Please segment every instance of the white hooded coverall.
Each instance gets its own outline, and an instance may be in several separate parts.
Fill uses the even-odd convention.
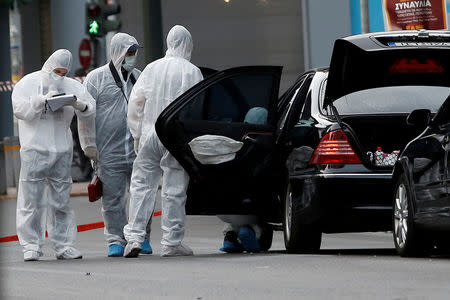
[[[167,44],[168,48],[165,57],[147,65],[132,91],[128,109],[128,123],[132,134],[135,139],[140,139],[139,151],[133,166],[133,171],[130,190],[131,194],[129,214],[129,221],[124,230],[125,238],[129,243],[136,242],[140,243],[144,240],[146,223],[151,217],[154,209],[157,190],[162,176],[162,218],[161,222],[163,233],[161,244],[169,246],[176,246],[180,244],[184,236],[186,192],[189,180],[187,173],[161,143],[155,131],[154,125],[159,115],[170,103],[187,90],[203,79],[201,72],[196,66],[189,62],[193,48],[192,38],[188,30],[181,26],[177,25],[170,30],[167,37]]]
[[[128,100],[133,86],[130,73],[134,75],[135,79],[139,78],[141,72],[135,68],[127,73],[127,78],[123,78],[121,70],[125,55],[132,45],[138,44],[135,38],[125,33],[118,33],[113,36],[110,49],[111,59],[123,85],[123,93],[116,83],[109,67],[109,63],[90,72],[87,76],[84,85],[95,100],[96,108],[95,126],[91,126],[96,138],[96,142],[99,153],[99,176],[103,185],[102,212],[105,224],[104,234],[108,245],[117,244],[122,246],[126,244],[123,233],[123,228],[127,222],[126,205],[127,201],[126,196],[130,182],[133,163],[136,157],[133,144],[133,138],[128,128],[127,121]],[[147,236],[151,228],[149,226]]]
[[[70,194],[72,181],[71,176],[71,169],[73,145],[70,124],[74,114],[74,107],[66,106],[54,112],[48,108],[44,101],[53,94],[63,93],[76,95],[78,101],[87,105],[87,109],[83,112],[77,110],[79,135],[82,148],[95,145],[95,141],[86,125],[88,119],[93,116],[95,108],[92,98],[81,83],[63,76],[60,80],[51,79],[55,68],[64,68],[70,71],[72,56],[68,50],[61,49],[54,52],[48,59],[40,70],[25,76],[17,83],[12,94],[13,113],[18,119],[19,130],[21,165],[17,205],[17,231],[20,243],[25,251],[40,251],[45,239],[45,232],[47,220],[49,225],[49,236],[58,255],[74,245],[77,231],[74,212],[69,206]]]

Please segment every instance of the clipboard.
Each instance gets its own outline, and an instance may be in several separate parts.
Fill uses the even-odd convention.
[[[47,99],[46,102],[52,112],[54,112],[58,110],[64,106],[66,106],[76,102],[77,99],[75,95],[71,94],[68,95],[64,94],[59,94]]]

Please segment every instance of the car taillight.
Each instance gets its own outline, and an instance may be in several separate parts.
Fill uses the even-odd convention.
[[[360,164],[361,162],[359,158],[355,153],[346,136],[343,130],[339,130],[333,131],[326,134],[321,140],[319,144],[315,150],[310,160],[309,164]]]

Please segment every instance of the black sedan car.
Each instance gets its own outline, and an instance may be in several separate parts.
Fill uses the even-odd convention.
[[[160,116],[156,125],[157,132],[162,142],[187,171],[191,178],[186,209],[189,214],[256,214],[274,229],[283,230],[287,251],[293,253],[317,251],[320,247],[322,233],[374,231],[390,231],[392,224],[392,170],[399,154],[410,140],[424,130],[423,126],[409,126],[405,119],[413,110],[426,108],[435,113],[449,94],[450,62],[450,34],[446,32],[418,32],[413,31],[362,35],[336,40],[329,69],[317,69],[304,73],[279,99],[278,92],[281,67],[239,67],[215,73],[176,99]],[[203,164],[196,159],[189,146],[192,139],[206,135],[223,136],[244,143],[233,160],[217,164]],[[265,122],[257,124],[246,122],[246,115],[252,108],[263,108],[268,112]]]
[[[436,115],[431,119],[432,113],[429,109],[416,110],[411,113],[406,121],[412,125],[427,126],[426,130],[408,144],[395,165],[394,172],[395,187],[393,207],[393,228],[394,242],[398,253],[403,256],[426,254],[434,246],[443,246],[448,247],[450,226],[450,120],[450,96],[442,106]]]

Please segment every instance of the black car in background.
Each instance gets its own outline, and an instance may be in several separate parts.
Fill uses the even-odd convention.
[[[191,177],[186,208],[189,214],[256,214],[274,229],[283,229],[286,248],[290,253],[313,252],[320,248],[322,233],[377,231],[389,231],[392,227],[392,170],[398,155],[410,140],[424,130],[424,125],[409,126],[405,120],[413,110],[426,108],[435,113],[449,94],[450,62],[450,34],[446,32],[412,32],[378,33],[348,37],[336,41],[329,69],[319,69],[304,73],[279,99],[278,92],[281,67],[241,67],[218,72],[195,86],[175,100],[160,116],[156,125],[157,132],[162,142],[187,171]],[[202,164],[195,158],[188,144],[192,139],[204,135],[220,135],[245,143],[233,160],[216,165]],[[248,111],[256,107],[268,110],[267,121],[263,124],[251,124],[244,121]]]
[[[450,96],[442,106],[436,115],[432,119],[432,113],[429,109],[414,110],[407,119],[408,123],[412,125],[427,126],[426,130],[408,144],[395,165],[394,172],[395,188],[393,206],[393,233],[395,246],[399,254],[403,256],[419,255],[424,254],[434,246],[441,246],[448,247],[450,240],[450,128]]]

